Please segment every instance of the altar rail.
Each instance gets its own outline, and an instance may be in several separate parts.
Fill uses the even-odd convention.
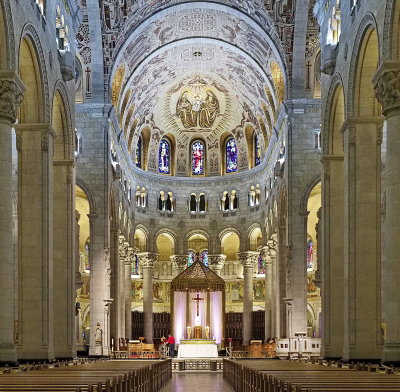
[[[314,357],[319,357],[321,349],[321,339],[311,338],[304,337],[306,338],[298,338],[276,339],[276,356],[282,359],[311,358]]]
[[[174,359],[172,362],[172,370],[175,371],[206,371],[204,370],[211,371],[223,371],[223,363],[222,359]]]

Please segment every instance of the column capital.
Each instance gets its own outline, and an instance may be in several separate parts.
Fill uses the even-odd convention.
[[[185,267],[188,261],[188,256],[187,254],[183,255],[177,255],[179,254],[170,256],[170,261],[173,263],[174,267],[174,268],[181,269],[183,270]]]
[[[400,110],[400,62],[395,60],[387,60],[382,63],[373,79],[376,97],[382,105],[383,113],[385,115],[394,110]]]
[[[23,99],[23,95],[25,91],[25,87],[19,76],[12,70],[8,70],[4,71],[0,71],[0,118],[4,118],[11,122],[11,123],[15,123],[17,116],[17,112],[20,105]]]
[[[263,260],[266,263],[270,263],[272,262],[270,253],[270,249],[268,245],[260,248],[260,255]]]
[[[253,268],[257,262],[259,256],[259,252],[251,251],[247,251],[245,252],[238,252],[239,262],[242,263],[243,267],[248,268]]]
[[[142,252],[137,254],[138,258],[139,258],[139,262],[143,269],[144,268],[152,268],[154,267],[154,263],[158,260],[158,253]]]
[[[222,269],[226,259],[226,255],[222,254],[216,254],[214,255],[208,255],[208,259],[209,265],[211,269]]]
[[[125,263],[125,264],[130,265],[134,262],[135,254],[135,248],[128,246],[126,254]]]

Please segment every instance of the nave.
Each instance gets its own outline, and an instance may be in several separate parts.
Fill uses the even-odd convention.
[[[219,392],[233,392],[234,390],[229,385],[223,378],[222,374],[199,373],[179,374],[173,374],[172,378],[164,388],[159,392],[204,392],[208,391]]]

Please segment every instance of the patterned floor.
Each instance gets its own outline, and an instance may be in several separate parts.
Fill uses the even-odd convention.
[[[233,390],[228,383],[223,380],[222,374],[202,373],[197,374],[193,373],[184,374],[173,374],[172,379],[167,386],[163,388],[160,392],[233,392]]]

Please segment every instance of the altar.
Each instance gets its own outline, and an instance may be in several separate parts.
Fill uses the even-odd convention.
[[[225,290],[225,281],[211,270],[200,261],[196,261],[171,281],[171,325],[176,344],[179,345],[178,354],[178,358],[214,358],[218,356],[218,347],[223,348],[224,344]]]
[[[218,358],[218,350],[217,345],[214,340],[208,339],[182,339],[178,348],[178,358]]]

